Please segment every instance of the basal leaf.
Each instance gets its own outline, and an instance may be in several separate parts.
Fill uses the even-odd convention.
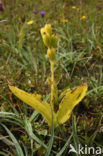
[[[67,89],[65,90],[61,93],[59,97],[59,101],[61,101],[68,91],[70,91],[70,89]]]
[[[69,89],[66,93],[59,106],[59,108],[56,115],[57,121],[59,124],[62,124],[68,120],[74,107],[82,100],[86,93],[87,89],[87,84],[82,84],[82,85],[76,88],[75,88],[72,90]]]
[[[24,91],[16,87],[9,85],[9,87],[13,94],[15,95],[20,99],[27,104],[31,106],[35,109],[45,117],[47,122],[48,122],[48,124],[50,127],[52,122],[51,117],[51,110],[50,106],[47,102],[41,101],[41,96],[37,94],[31,94]]]

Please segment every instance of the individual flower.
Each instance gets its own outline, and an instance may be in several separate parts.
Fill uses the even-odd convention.
[[[72,6],[72,9],[76,9],[76,6]]]
[[[34,14],[37,14],[38,10],[37,12],[37,8],[34,8]]]
[[[4,7],[2,2],[0,2],[0,11],[4,12],[2,11],[4,11]]]
[[[67,23],[68,21],[68,20],[64,18],[60,21],[63,23]]]
[[[6,43],[6,40],[2,40],[2,43]]]
[[[79,19],[81,20],[85,20],[86,18],[86,16],[83,16]]]
[[[46,24],[45,26],[45,30],[50,36],[52,33],[52,29],[51,24]]]
[[[13,17],[15,15],[12,13],[10,13],[10,17]]]
[[[46,13],[44,10],[41,10],[39,13],[40,16],[44,17]]]
[[[101,10],[103,8],[99,5],[97,6],[98,10]]]
[[[26,23],[29,25],[30,25],[34,23],[34,22],[35,21],[31,20]]]
[[[57,47],[58,38],[57,35],[53,34],[52,33],[52,29],[51,24],[46,24],[45,27],[41,28],[40,30],[42,38],[44,43],[47,48],[52,48],[50,47],[55,48]]]
[[[47,53],[48,57],[50,61],[54,61],[55,60],[56,52],[55,48],[48,48]]]
[[[80,8],[77,8],[77,11],[80,11]]]

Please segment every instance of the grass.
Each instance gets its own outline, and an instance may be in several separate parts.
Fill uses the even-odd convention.
[[[37,0],[34,4],[34,1],[23,0],[21,1],[9,1],[2,1],[4,6],[4,11],[0,13],[0,87],[0,155],[16,156],[20,156],[49,155],[51,156],[56,155],[67,155],[69,150],[69,145],[72,144],[76,149],[79,142],[82,146],[86,144],[86,145],[95,147],[99,146],[103,148],[102,136],[103,128],[103,122],[102,118],[103,114],[103,57],[102,53],[103,49],[103,19],[102,21],[103,13],[103,1],[84,1],[80,0],[76,1],[72,0],[68,1],[51,0],[50,2],[46,0]],[[46,53],[46,49],[42,41],[40,33],[40,28],[43,27],[46,22],[52,23],[54,30],[58,35],[59,39],[56,58],[55,75],[59,90],[59,92],[64,88],[77,86],[86,81],[88,85],[88,93],[82,102],[77,106],[73,112],[72,118],[64,125],[54,132],[51,133],[40,114],[16,98],[9,90],[7,82],[7,79],[13,84],[24,90],[29,92],[42,94],[44,99],[47,100],[46,95],[51,92],[46,81],[50,74],[49,62]],[[46,10],[46,14],[43,18],[38,13],[42,10]],[[30,20],[34,20],[34,24],[30,25],[25,24]],[[87,19],[81,20],[81,16],[86,16]],[[69,21],[66,22],[62,22],[63,17],[64,18]],[[76,9],[73,9],[72,6],[76,6]],[[37,8],[37,14],[34,13]],[[78,7],[80,11],[76,11]]]

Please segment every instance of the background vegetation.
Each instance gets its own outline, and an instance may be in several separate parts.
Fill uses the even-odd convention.
[[[98,146],[103,147],[103,119],[102,121],[103,113],[103,4],[102,0],[24,0],[3,0],[0,4],[0,111],[0,155],[11,156],[41,156],[46,155],[55,156],[53,155],[61,156],[68,155],[69,147],[70,142],[76,149],[78,144],[96,147]],[[69,121],[58,129],[54,134],[49,131],[46,123],[40,114],[15,97],[10,91],[8,87],[7,80],[16,86],[29,92],[42,94],[44,99],[47,100],[50,89],[48,86],[47,79],[50,75],[49,61],[46,54],[46,49],[43,43],[40,33],[40,28],[44,26],[47,23],[51,23],[54,29],[53,31],[58,35],[59,39],[56,57],[55,70],[55,75],[59,90],[71,87],[77,86],[86,81],[88,85],[88,93],[82,102],[75,108]],[[44,15],[40,12],[44,10]],[[32,20],[32,24],[28,23]]]

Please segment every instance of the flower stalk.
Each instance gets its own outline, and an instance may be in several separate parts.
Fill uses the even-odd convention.
[[[51,105],[53,112],[54,110],[54,61],[50,61],[51,69]]]

